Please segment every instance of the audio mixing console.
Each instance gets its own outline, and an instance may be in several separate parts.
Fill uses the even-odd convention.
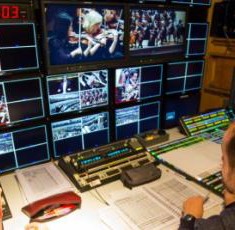
[[[132,138],[120,141],[112,143],[107,145],[84,151],[71,155],[63,157],[58,162],[58,164],[71,180],[80,191],[83,192],[115,180],[119,179],[122,171],[140,166],[154,161],[154,159],[143,147],[136,138]]]
[[[220,143],[224,131],[222,130],[214,130],[214,132],[206,133],[204,133],[200,135],[191,136],[161,145],[152,147],[149,152],[155,158],[160,162],[184,175],[184,176],[195,181],[204,187],[212,191],[216,194],[222,196],[223,189],[223,185],[221,173],[220,169],[212,170],[209,174],[208,172],[200,178],[195,178],[191,176],[186,172],[188,171],[183,171],[183,170],[174,166],[174,163],[170,163],[164,160],[162,156],[161,155],[180,148],[190,148],[190,146],[195,145],[196,148],[198,144],[208,140],[216,143]],[[217,148],[220,148],[219,144]],[[197,154],[197,152],[194,153]],[[187,164],[187,162],[184,163]],[[191,151],[190,149],[189,152]],[[182,161],[184,160],[183,158]]]
[[[206,139],[200,136],[190,136],[188,137],[187,137],[170,142],[169,143],[157,146],[153,146],[150,148],[149,149],[150,154],[156,158],[158,158],[158,155],[174,150],[180,148],[189,146],[200,142]]]
[[[222,143],[222,139],[224,135],[225,131],[226,130],[220,129],[216,129],[210,132],[206,132],[199,135],[203,137],[204,137],[204,138],[209,140],[218,144],[221,144]]]
[[[8,219],[12,217],[10,209],[8,204],[3,190],[2,190],[1,199],[2,204],[3,220],[4,220]],[[1,190],[2,188],[0,184],[0,186]]]
[[[222,180],[222,176],[221,171],[218,171],[210,175],[203,178],[202,179],[200,182],[201,184],[214,192],[219,195],[222,196],[222,193],[224,188]]]
[[[231,121],[231,111],[229,110],[223,109],[220,109],[212,111],[205,113],[200,114],[198,115],[192,116],[186,117],[188,116],[182,117],[180,119],[180,125],[182,129],[186,134],[188,136],[195,135],[203,133],[212,131],[216,129],[226,129],[230,123]]]

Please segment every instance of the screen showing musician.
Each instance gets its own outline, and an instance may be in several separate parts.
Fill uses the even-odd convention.
[[[50,115],[64,113],[81,111],[85,109],[103,106],[108,104],[108,70],[97,70],[94,71],[75,73],[60,74],[47,77],[48,98],[50,110]]]
[[[164,7],[157,8],[130,8],[130,29],[129,50],[131,56],[146,56],[174,54],[184,53],[185,35],[186,11],[173,9]]]
[[[128,68],[116,69],[115,76],[115,102],[116,104],[129,102],[134,101],[141,101],[141,100],[161,96],[162,75],[163,69],[163,65],[153,65],[151,66],[134,67]]]
[[[124,47],[123,43],[124,37],[124,31],[123,8],[114,6],[110,7],[100,6],[86,7],[75,4],[47,4],[45,9],[46,15],[46,20],[47,40],[49,52],[49,61],[50,65],[56,65],[77,64],[81,62],[100,61],[114,59],[119,59],[124,57]]]

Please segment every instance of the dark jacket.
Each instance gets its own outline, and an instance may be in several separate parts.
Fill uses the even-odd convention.
[[[210,217],[206,219],[202,218],[196,219],[194,225],[191,224],[191,225],[181,219],[179,230],[235,230],[235,202],[231,204],[225,207],[225,208],[219,215],[215,215]]]

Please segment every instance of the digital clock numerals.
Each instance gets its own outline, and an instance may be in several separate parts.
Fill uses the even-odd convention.
[[[20,6],[1,5],[0,8],[0,18],[3,19],[19,19],[20,17],[19,10],[20,12],[19,7]]]

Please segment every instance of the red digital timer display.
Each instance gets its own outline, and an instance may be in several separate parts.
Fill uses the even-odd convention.
[[[0,5],[0,19],[20,19],[20,7],[16,5]]]

